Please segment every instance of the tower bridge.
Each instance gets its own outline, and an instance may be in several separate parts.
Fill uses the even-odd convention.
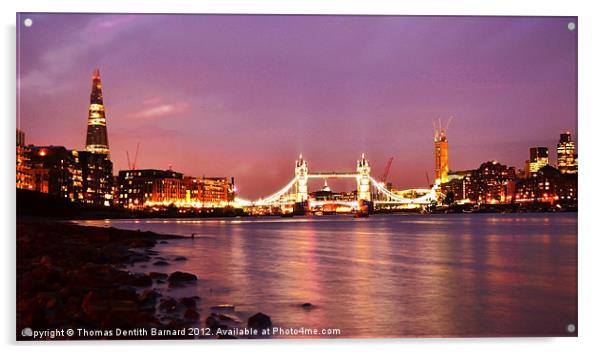
[[[356,209],[362,202],[369,202],[375,205],[379,204],[406,207],[424,207],[437,201],[439,185],[435,184],[431,189],[411,189],[395,193],[387,189],[383,183],[376,180],[371,174],[371,168],[368,160],[363,153],[361,157],[356,164],[356,170],[339,172],[334,171],[324,172],[309,172],[308,164],[301,154],[295,162],[294,177],[281,189],[271,195],[253,201],[240,198],[235,198],[235,203],[240,207],[283,206],[298,203],[303,203],[310,207],[320,206],[329,203],[344,204]],[[356,200],[346,201],[337,201],[311,200],[308,187],[309,179],[332,179],[344,178],[355,179],[357,184]]]

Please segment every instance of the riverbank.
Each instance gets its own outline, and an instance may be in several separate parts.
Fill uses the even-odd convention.
[[[69,223],[42,219],[17,218],[17,340],[32,340],[31,332],[49,330],[38,339],[143,339],[196,338],[181,329],[189,327],[200,327],[201,320],[199,312],[201,299],[197,296],[178,298],[167,297],[154,289],[159,284],[166,284],[170,287],[185,287],[197,282],[196,274],[174,271],[169,274],[156,272],[142,273],[132,273],[125,270],[130,265],[152,261],[151,257],[159,254],[151,249],[158,243],[176,242],[181,236],[162,235],[152,232],[131,231],[105,227],[82,226]],[[164,330],[172,335],[158,337],[150,335],[153,328]],[[117,330],[132,330],[144,328],[149,331],[130,331],[131,335],[116,336]],[[74,335],[56,336],[57,332],[66,334],[69,329],[76,331]],[[218,327],[223,325],[212,318],[206,320]],[[30,333],[22,330],[26,328],[31,329]]]
[[[228,217],[246,216],[243,210],[231,207],[211,208],[199,209],[201,210],[191,209],[186,210],[168,207],[158,211],[148,210],[132,210],[118,206],[102,206],[73,202],[69,200],[58,196],[21,189],[16,189],[17,209],[17,215],[39,218],[53,218],[57,220],[91,220],[114,219],[171,218],[205,218]]]

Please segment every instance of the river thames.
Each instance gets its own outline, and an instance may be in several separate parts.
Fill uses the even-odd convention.
[[[87,225],[106,225],[118,228],[188,236],[194,233],[196,238],[169,241],[153,248],[161,254],[156,259],[168,260],[168,265],[138,264],[131,270],[170,272],[178,270],[196,274],[199,278],[197,285],[179,289],[158,288],[171,296],[200,296],[202,320],[212,312],[212,307],[222,304],[234,305],[231,317],[245,323],[247,317],[257,312],[268,314],[275,326],[287,328],[338,329],[341,335],[323,337],[567,336],[577,335],[566,328],[577,324],[577,213],[525,213],[518,214],[380,215],[373,215],[365,219],[337,216],[281,218],[277,217],[213,219],[150,219],[85,221]],[[185,256],[185,261],[172,261],[175,256]]]

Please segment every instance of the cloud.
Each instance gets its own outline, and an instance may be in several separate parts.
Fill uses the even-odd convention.
[[[104,15],[93,17],[87,25],[80,31],[74,32],[69,38],[65,38],[64,44],[57,47],[52,47],[41,54],[41,59],[39,67],[31,69],[18,77],[20,88],[24,90],[35,89],[42,93],[47,92],[47,93],[59,91],[68,87],[69,83],[62,79],[68,71],[72,69],[79,60],[95,48],[111,42],[115,38],[125,30],[131,26],[136,17],[133,15]],[[89,39],[94,37],[94,41]]]
[[[168,116],[171,116],[185,112],[188,110],[189,105],[185,103],[161,103],[155,105],[151,107],[148,107],[140,111],[134,112],[127,115],[128,118],[136,119],[140,119],[147,120],[160,118]]]

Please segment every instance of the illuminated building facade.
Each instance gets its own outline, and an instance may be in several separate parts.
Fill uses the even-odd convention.
[[[436,127],[434,136],[435,150],[435,179],[440,181],[442,183],[446,183],[448,180],[449,165],[448,162],[448,142],[445,129],[443,129],[440,124],[438,130]]]
[[[549,164],[549,153],[547,147],[532,147],[529,151],[529,164],[528,166],[530,175],[537,173],[541,168]]]
[[[166,170],[144,169],[146,170],[128,170],[120,171],[118,177],[118,196],[119,204],[130,209],[138,209],[173,206],[180,208],[190,208],[194,209],[228,207],[234,200],[234,180],[223,177],[184,177],[182,173]]]
[[[467,191],[470,190],[471,181],[471,177],[474,172],[473,170],[467,170],[463,171],[459,171],[449,172],[448,177],[448,182],[441,184],[441,192],[444,197],[448,195],[451,191],[454,201],[460,201],[468,199],[467,195],[468,195]]]
[[[143,170],[125,170],[119,171],[118,179],[119,189],[119,204],[125,207],[133,209],[141,209],[153,203],[169,205],[177,202],[185,197],[185,190],[182,190],[183,184],[183,175],[177,172],[166,170],[145,169]]]
[[[83,199],[82,186],[82,173],[79,162],[79,155],[77,151],[69,150],[61,146],[47,146],[43,147],[31,147],[29,154],[29,162],[31,166],[32,182],[32,189],[42,193],[46,193],[58,196],[74,201],[80,201]]]
[[[351,192],[332,192],[325,179],[323,188],[318,191],[310,192],[310,204],[312,212],[321,212],[327,214],[350,213],[355,209],[351,204],[357,201],[357,196],[355,191]],[[315,203],[320,202],[322,203]]]
[[[23,131],[17,129],[16,134],[16,188],[29,190],[33,189],[33,180],[31,170],[31,166],[29,162],[29,154],[30,148],[25,145],[25,135]]]
[[[219,207],[225,207],[230,205],[234,200],[234,180],[223,177],[193,177],[185,176],[184,181],[186,192],[186,202],[193,206],[204,208]]]
[[[577,176],[574,174],[563,174],[557,169],[551,166],[547,165],[538,170],[532,177],[524,179],[518,180],[516,184],[515,203],[526,203],[541,202],[553,204],[572,204],[576,205],[578,196],[577,191]]]
[[[152,190],[149,200],[152,204],[168,205],[181,203],[185,200],[186,192],[186,188],[183,182],[181,175],[177,176],[171,177],[166,177],[154,180],[152,186]]]
[[[328,185],[325,179],[323,188],[321,190],[310,193],[311,199],[318,201],[332,201],[336,203],[337,201],[346,202],[352,202],[357,200],[357,195],[353,192],[333,192]]]
[[[92,153],[88,151],[79,151],[79,162],[82,170],[83,190],[83,203],[92,204],[99,206],[109,206],[113,204],[113,164],[105,155]]]
[[[86,142],[86,151],[97,154],[109,156],[109,151],[107,131],[105,111],[103,100],[101,79],[100,76],[99,69],[95,69],[92,79],[92,86],[88,116],[88,120]]]
[[[561,174],[576,174],[578,170],[577,156],[575,152],[575,143],[572,141],[570,132],[560,134],[559,141],[557,145],[557,167]]]
[[[512,202],[515,188],[514,183],[516,176],[514,168],[503,165],[496,161],[490,161],[483,164],[466,177],[466,183],[464,186],[464,197],[472,202],[488,204],[505,203]]]

